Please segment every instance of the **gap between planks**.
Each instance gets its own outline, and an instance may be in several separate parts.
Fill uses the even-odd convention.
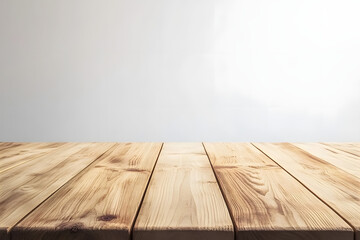
[[[327,145],[319,143],[293,143],[291,144],[309,153],[314,156],[324,160],[329,163],[356,177],[360,177],[360,157]]]
[[[234,224],[237,229],[237,239],[261,239],[276,237],[282,239],[286,239],[290,237],[294,239],[338,239],[335,237],[343,237],[347,239],[352,239],[353,232],[346,222],[335,213],[291,176],[255,147],[249,144],[241,143],[206,143],[205,145],[211,162],[214,161],[214,172],[219,175],[218,179],[220,187],[224,188],[225,197],[230,199],[227,203],[231,213],[236,215]],[[286,192],[293,188],[297,189],[291,194]],[[279,175],[273,183],[270,178],[275,176]],[[316,214],[318,210],[324,213],[320,215]],[[290,218],[286,217],[288,213]],[[245,207],[249,204],[248,209]]]
[[[51,197],[41,205],[12,230],[12,239],[66,239],[70,238],[83,239],[129,239],[131,232],[131,227],[133,223],[148,180],[160,151],[162,144],[158,143],[118,143],[100,158],[89,168],[76,176]],[[80,194],[82,198],[78,197]]]
[[[22,143],[10,145],[8,148],[2,149],[0,151],[0,173],[7,171],[13,168],[26,163],[27,162],[34,160],[52,152],[61,147],[65,145],[65,143],[60,143],[54,142],[52,143]]]
[[[135,240],[168,239],[174,239],[178,240],[187,238],[194,239],[234,239],[233,226],[229,212],[202,144],[200,143],[165,143],[157,164],[154,169],[154,173],[149,183],[149,188],[145,195],[138,217],[133,230],[133,236]]]
[[[263,152],[275,162],[284,169],[302,184],[306,187],[316,196],[328,206],[350,226],[353,230],[355,239],[360,240],[360,219],[359,221],[360,206],[359,193],[360,179],[330,163],[324,159],[317,157],[306,151],[290,143],[254,143],[255,146]],[[323,184],[327,186],[327,190],[325,193]],[[315,165],[315,167],[310,166]]]
[[[261,149],[258,147],[253,143],[251,143],[252,145],[260,151],[271,160],[281,168],[285,171],[292,177],[297,181],[304,187],[321,201],[327,206],[341,218],[353,229],[354,233],[355,234],[356,234],[356,230],[354,226],[345,218],[340,214],[331,206],[324,200],[321,198],[307,186],[303,183],[297,178],[282,166],[278,163],[272,158],[268,155]],[[356,239],[356,236],[354,236],[354,239]],[[296,147],[300,149],[299,147],[295,146]]]
[[[40,206],[50,198],[54,195],[63,187],[68,183],[70,182],[79,175],[86,171],[94,165],[95,165],[98,160],[104,155],[108,152],[112,150],[115,146],[111,146],[110,148],[100,155],[92,162],[90,163],[77,174],[75,175],[62,185],[56,190],[52,193],[45,199],[34,208],[21,219],[12,227],[7,231],[10,232],[10,240],[12,240],[11,233],[12,228],[16,227],[17,225],[33,212]]]
[[[114,144],[108,143],[68,143],[63,146],[59,147],[56,151],[52,151],[46,155],[40,157],[33,161],[29,161],[4,172],[0,176],[0,180],[3,181],[0,190],[0,202],[3,202],[0,206],[0,239],[9,239],[9,229],[13,228],[15,224],[37,206],[51,194],[75,175],[100,155],[110,148]],[[91,148],[97,145],[95,151]],[[53,160],[48,162],[49,157]],[[5,185],[5,180],[9,181]]]
[[[202,142],[202,145],[207,157],[212,170],[216,180],[219,186],[221,194],[226,204],[227,209],[231,219],[233,227],[234,236],[234,240],[236,240],[236,236],[237,232],[236,230],[234,217],[232,212],[230,211],[229,207],[229,203],[225,195],[224,191],[222,187],[219,183],[219,180],[217,175],[214,169],[214,167],[211,161],[208,153],[204,144],[204,142]]]
[[[150,176],[146,185],[144,193],[142,197],[138,208],[136,212],[134,220],[131,226],[130,237],[131,240],[133,239],[133,232],[134,226],[137,220],[139,213],[140,209],[142,206],[145,196],[145,195],[148,190],[149,184],[154,172],[154,170],[157,164],[158,160],[163,148],[164,144],[162,141],[161,146],[156,159],[150,175]]]
[[[136,222],[146,194],[148,190],[150,182],[153,176],[154,170],[156,166],[163,147],[164,143],[162,143],[153,167],[149,178],[146,185],[144,193],[142,196],[140,203],[135,215],[135,219],[132,224],[131,229],[131,239],[132,237],[134,224]],[[285,171],[288,174],[297,181],[327,206],[331,209],[346,222],[355,230],[353,226],[328,204],[318,196],[305,185],[295,177],[288,171],[255,145],[251,144],[256,148],[272,161]],[[205,152],[213,173],[219,186],[223,199],[224,199],[233,224],[233,228],[235,228],[234,217],[232,213],[229,208],[229,204],[226,198],[223,190],[219,183],[219,181],[213,165],[211,161],[206,148],[202,142],[202,146]],[[103,155],[110,150],[112,147],[106,151],[83,169],[77,174],[70,179],[61,186],[54,192],[38,205],[33,209],[25,216],[19,222],[35,210],[44,202],[52,196],[57,192],[65,185],[73,179],[78,175],[79,175],[87,169],[94,165],[97,160]]]

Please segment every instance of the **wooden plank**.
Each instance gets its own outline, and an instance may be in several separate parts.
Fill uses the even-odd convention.
[[[236,239],[240,240],[259,239],[290,239],[294,240],[311,239],[337,240],[342,239],[353,240],[353,232],[351,227],[332,210],[270,159],[249,143],[204,143],[205,147],[233,217],[236,231]]]
[[[11,156],[14,154],[18,153],[22,148],[38,144],[36,143],[15,143],[9,142],[10,143],[5,142],[7,143],[1,143],[0,148],[0,157]]]
[[[63,143],[34,143],[30,144],[22,144],[21,146],[12,148],[12,147],[4,150],[0,152],[0,173],[22,164],[28,161],[33,160],[45,155],[51,151],[56,149],[65,144]]]
[[[315,156],[322,159],[339,168],[357,177],[360,177],[360,158],[355,155],[351,154],[323,144],[317,143],[294,143],[292,144]]]
[[[14,142],[0,142],[0,154],[2,150],[14,147],[20,146],[28,143]]]
[[[63,146],[35,160],[27,162],[0,174],[0,234],[8,233],[11,228],[31,211],[69,180],[77,174],[111,147],[114,144],[106,143],[97,144],[93,143],[68,143]]]
[[[229,239],[233,240],[233,228],[230,216],[227,208],[205,152],[201,143],[165,143],[152,177],[137,219],[134,227],[133,240],[162,240],[205,239],[209,240],[222,239]]]
[[[161,143],[136,143],[126,144],[117,144],[88,168],[70,181],[16,226],[12,232],[12,240],[25,239],[30,240],[53,239],[51,240],[64,239],[105,239],[110,240],[115,239],[119,240],[126,239],[130,239],[130,231],[140,204],[153,168],[162,145]]]
[[[358,157],[360,157],[360,143],[322,143],[322,144],[333,147],[340,150],[344,151],[350,154],[352,154]]]
[[[355,235],[357,240],[360,240],[360,179],[325,161],[312,155],[305,151],[295,146],[288,143],[257,143],[255,145],[285,169],[331,207],[339,214],[351,224],[356,231]]]

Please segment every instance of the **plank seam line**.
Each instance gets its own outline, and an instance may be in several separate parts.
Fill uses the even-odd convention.
[[[323,145],[324,145],[324,146],[333,148],[342,152],[344,152],[348,154],[350,154],[356,157],[360,157],[360,155],[354,153],[346,150],[341,149],[335,146],[333,146],[329,144],[321,142],[319,143]]]
[[[2,170],[0,170],[0,173],[2,173],[14,168],[26,163],[31,162],[29,161],[35,160],[30,158],[31,159],[23,160],[22,162],[18,163],[15,165],[9,167]],[[49,154],[56,151],[57,149],[58,148],[54,149],[53,149],[48,152],[44,152],[43,155],[39,154],[40,156],[35,158],[40,158]],[[59,148],[64,146],[66,144],[62,144],[64,145],[59,146]],[[34,157],[33,155],[32,157]]]
[[[70,182],[80,174],[84,172],[94,165],[97,160],[98,160],[107,153],[111,151],[116,146],[114,142],[113,146],[112,146],[101,154],[95,159],[80,171],[67,181],[59,187],[52,193],[42,201],[35,207],[30,211],[23,217],[18,221],[11,227],[7,230],[8,234],[10,231],[10,240],[12,240],[12,229],[15,227],[28,216],[38,208],[45,202],[49,199],[55,194],[68,183]]]
[[[337,166],[333,163],[329,162],[324,158],[311,153],[300,147],[290,143],[287,143],[298,149],[299,151],[304,152],[307,154],[312,156],[313,158],[326,162],[327,165],[331,165],[331,166],[339,171],[341,171],[356,178],[360,178],[359,177]],[[319,143],[322,145],[324,144]],[[341,151],[340,149],[339,151]],[[344,152],[343,150],[342,152]]]
[[[316,194],[308,187],[304,184],[297,178],[288,171],[273,159],[258,147],[253,143],[250,143],[271,160],[274,162],[287,173],[297,181],[303,186],[317,198],[327,206],[342,219],[352,228],[354,235],[354,240],[356,239],[356,235],[355,237],[356,232],[356,228],[348,221],[341,215],[332,207]],[[288,143],[297,148],[298,148],[298,147],[290,143]],[[302,149],[299,148],[301,151]]]
[[[234,239],[235,240],[236,240],[236,229],[235,220],[233,215],[229,208],[229,204],[226,197],[225,198],[225,193],[224,193],[217,175],[215,171],[214,167],[211,162],[209,155],[203,142],[202,141],[202,145],[206,154],[212,170],[214,175],[223,198],[229,214],[232,222],[233,227]]]
[[[156,166],[164,145],[164,143],[162,143],[160,148],[156,159],[150,175],[148,180],[144,191],[138,208],[135,215],[134,220],[131,225],[130,230],[130,237],[129,239],[133,240],[133,234],[134,226],[136,222],[141,208],[144,200],[145,198],[146,193],[148,190],[150,183],[151,180]]]

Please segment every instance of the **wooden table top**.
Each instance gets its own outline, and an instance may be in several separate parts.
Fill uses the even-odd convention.
[[[360,240],[360,143],[22,143],[0,142],[0,240],[39,239],[87,239],[183,240],[197,239],[214,240],[260,240],[265,239],[290,240]]]

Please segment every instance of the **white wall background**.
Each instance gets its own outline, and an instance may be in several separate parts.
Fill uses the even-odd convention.
[[[360,141],[360,0],[137,0],[0,0],[0,141],[286,141]]]

